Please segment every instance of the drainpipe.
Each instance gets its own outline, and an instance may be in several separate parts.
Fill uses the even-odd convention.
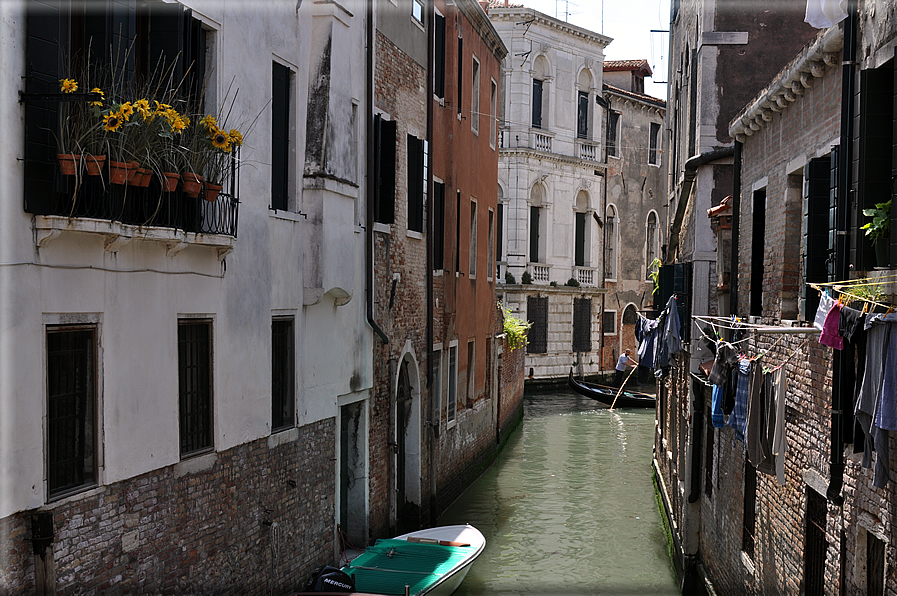
[[[835,257],[835,274],[838,280],[849,278],[847,220],[848,200],[852,182],[851,178],[854,98],[855,82],[857,11],[857,0],[848,0],[848,16],[844,23],[844,33],[842,67],[841,132],[838,156],[839,160]],[[826,497],[839,506],[843,501],[841,494],[844,469],[843,417],[842,408],[844,401],[842,397],[845,391],[844,380],[846,367],[854,364],[842,358],[841,352],[836,350],[833,361],[833,383],[831,415],[830,480]]]
[[[373,228],[374,222],[373,199],[375,191],[374,184],[374,149],[373,110],[374,106],[373,87],[373,64],[375,51],[373,43],[373,6],[374,0],[370,0],[367,4],[366,29],[367,54],[365,63],[366,89],[366,122],[365,127],[366,141],[366,178],[365,182],[366,198],[366,218],[365,233],[366,237],[365,252],[365,273],[366,313],[367,321],[384,344],[388,344],[389,338],[375,320],[373,314],[373,261],[374,243]]]
[[[427,378],[428,398],[427,419],[429,451],[429,483],[430,503],[428,508],[431,522],[435,520],[436,490],[436,455],[438,426],[439,422],[436,416],[434,397],[429,391],[432,386],[433,379],[434,353],[432,349],[434,334],[433,248],[433,175],[434,155],[433,132],[434,127],[433,116],[433,77],[431,72],[427,74],[426,114],[426,136],[428,145],[427,192],[426,292],[426,328]],[[434,57],[435,3],[429,2],[427,61],[427,65],[432,65]]]
[[[665,260],[666,265],[672,263],[678,250],[680,232],[684,217],[686,208],[690,200],[692,187],[699,167],[717,160],[734,156],[734,147],[730,146],[712,150],[689,158],[684,165],[684,177],[680,190],[680,194],[674,219],[670,230],[668,247]]]
[[[730,287],[729,302],[729,314],[737,316],[738,292],[739,239],[740,204],[741,194],[742,160],[741,156],[743,145],[740,141],[735,141],[734,150],[734,161],[732,207],[732,225],[730,249],[730,274],[729,283]]]

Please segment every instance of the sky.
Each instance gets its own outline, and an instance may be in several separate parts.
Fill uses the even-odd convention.
[[[654,73],[653,78],[645,79],[645,93],[666,100],[666,85],[657,83],[667,81],[667,58],[669,37],[667,33],[651,33],[651,30],[669,30],[670,0],[512,0],[512,3],[518,3],[578,26],[614,38],[605,51],[605,60],[647,59]]]

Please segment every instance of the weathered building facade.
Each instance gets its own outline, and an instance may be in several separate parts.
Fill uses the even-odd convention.
[[[700,570],[706,583],[723,593],[886,594],[897,587],[893,521],[895,465],[888,458],[888,434],[872,428],[873,442],[864,435],[862,397],[875,378],[870,371],[892,367],[888,354],[869,352],[876,323],[858,344],[844,339],[842,350],[824,345],[812,325],[821,294],[809,284],[835,283],[830,292],[863,292],[850,281],[870,278],[880,292],[874,300],[885,306],[895,303],[893,226],[881,243],[891,251],[877,256],[862,227],[870,219],[861,213],[892,196],[894,54],[895,8],[862,1],[846,3],[844,19],[820,30],[812,29],[807,43],[782,62],[780,71],[730,118],[726,130],[735,143],[731,198],[733,267],[737,274],[729,277],[733,313],[752,327],[738,350],[757,359],[762,369],[779,370],[788,383],[781,408],[786,446],[779,480],[751,462],[751,441],[739,438],[734,428],[713,426],[711,388],[680,366],[665,387],[666,397],[659,409],[658,453],[668,453],[655,462],[684,566]],[[776,22],[804,19],[805,2],[791,12],[781,6]],[[844,304],[860,310],[886,311],[843,293]],[[882,386],[881,404],[894,397]]]
[[[363,128],[354,106],[364,102],[365,14],[334,3],[275,4],[260,11],[241,5],[120,1],[91,4],[49,1],[0,4],[0,58],[13,83],[0,100],[4,187],[0,272],[3,387],[0,396],[0,589],[3,593],[274,591],[294,590],[316,565],[333,562],[338,553],[337,526],[367,537],[367,401],[372,389],[372,331],[365,321]],[[206,176],[205,193],[217,174],[194,160],[200,149],[182,140],[170,156],[162,145],[143,151],[127,136],[167,118],[173,139],[212,132],[206,113],[223,129],[207,140],[227,152],[242,144],[225,163],[221,195],[191,196],[186,179],[176,188],[162,186],[164,155]],[[81,153],[91,140],[82,136],[74,147],[62,130],[89,100],[107,117],[98,149],[109,150],[104,170],[95,177],[86,170],[92,158],[68,175],[56,167],[56,153]],[[114,182],[112,164],[118,157],[137,160],[149,173],[124,185]],[[59,92],[62,78],[81,85],[72,95]],[[193,124],[178,138],[184,114]],[[106,96],[83,95],[96,87]]]

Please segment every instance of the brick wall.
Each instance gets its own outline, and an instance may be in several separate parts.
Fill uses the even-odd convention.
[[[58,593],[211,593],[256,594],[288,591],[301,587],[315,566],[335,563],[333,460],[335,456],[335,420],[327,419],[298,429],[297,440],[270,449],[265,438],[217,454],[216,464],[206,471],[177,476],[174,465],[43,507],[53,514],[54,538],[52,549]],[[4,564],[0,570],[0,594],[30,593],[35,590],[34,558],[31,553],[31,510],[0,520]]]

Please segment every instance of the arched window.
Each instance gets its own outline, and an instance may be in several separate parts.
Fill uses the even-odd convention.
[[[580,190],[577,195],[574,216],[574,246],[575,266],[584,267],[589,265],[590,257],[590,241],[588,213],[589,199],[588,193],[584,190]]]
[[[592,85],[592,76],[588,69],[584,68],[580,71],[578,81],[577,100],[577,120],[576,124],[577,138],[584,139],[588,139],[590,134],[591,111],[590,92]]]
[[[542,231],[544,224],[542,213],[542,200],[546,190],[542,184],[536,183],[531,190],[530,215],[529,261],[533,263],[538,263],[545,255],[540,253],[544,252],[542,236]]]
[[[613,205],[608,205],[605,214],[605,279],[616,279],[617,267],[617,219],[616,210]]]
[[[637,321],[637,311],[635,305],[631,304],[626,307],[623,314],[622,321],[622,325],[634,325]]]
[[[532,110],[532,128],[547,129],[548,125],[547,119],[549,112],[549,97],[548,80],[550,76],[550,68],[548,63],[544,56],[538,56],[534,62],[533,71]]]
[[[658,253],[657,238],[657,218],[655,212],[651,211],[648,216],[646,227],[646,275],[645,280],[650,279],[650,275],[652,268],[652,264]]]

